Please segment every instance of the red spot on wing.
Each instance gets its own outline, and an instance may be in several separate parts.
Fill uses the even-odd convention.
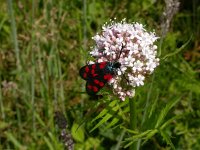
[[[92,74],[93,77],[98,76],[98,74]]]
[[[102,88],[104,85],[104,83],[103,82],[99,82],[99,84]]]
[[[99,81],[100,80],[95,79],[94,82],[95,84],[100,86],[101,87],[105,86],[104,85],[104,83]]]
[[[99,74],[96,74],[94,69],[92,69],[91,72],[92,76],[94,77],[98,75]]]
[[[104,79],[108,81],[109,80],[113,78],[114,77],[110,74],[106,74],[105,76],[104,74]]]
[[[98,92],[98,88],[95,86],[93,86],[93,90],[94,92]]]
[[[83,76],[85,78],[87,78],[87,73],[84,73]]]
[[[91,74],[94,74],[95,72],[95,70],[93,68],[91,71]]]
[[[87,85],[87,88],[91,90],[92,89],[92,85]]]
[[[93,64],[92,67],[92,69],[95,69],[96,68],[96,64]]]
[[[105,68],[106,64],[106,62],[101,62],[99,65],[100,70],[101,69]]]
[[[96,79],[95,78],[94,83],[98,85],[99,84],[99,80]]]
[[[87,92],[89,92],[89,94],[94,94],[98,92],[99,90],[100,89],[96,86],[92,84],[88,84],[87,87]]]
[[[89,67],[87,65],[85,68],[85,72],[89,73],[87,72],[89,72]]]

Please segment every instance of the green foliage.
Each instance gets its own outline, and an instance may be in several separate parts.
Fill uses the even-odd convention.
[[[112,102],[108,103],[104,109],[90,122],[93,123],[98,119],[99,119],[98,123],[91,129],[91,132],[96,129],[100,126],[104,124],[105,123],[107,123],[109,119],[111,119],[108,124],[103,128],[106,129],[107,129],[112,127],[116,125],[119,121],[123,119],[124,122],[128,121],[125,115],[126,112],[128,112],[127,103],[127,101],[125,101],[119,104],[119,101],[117,100],[113,100]]]
[[[72,128],[71,132],[74,139],[78,142],[83,142],[84,140],[84,130],[81,126],[80,128],[79,125],[75,123],[74,123],[72,127]]]
[[[169,31],[165,37],[162,37],[160,25],[160,18],[163,12],[165,5],[162,1],[152,1],[148,0],[140,1],[115,1],[111,0],[107,1],[52,1],[48,0],[44,1],[1,1],[0,24],[0,149],[36,149],[40,150],[47,149],[55,150],[64,149],[64,145],[59,138],[59,133],[57,127],[54,122],[54,113],[58,110],[63,112],[67,119],[67,129],[72,135],[75,145],[75,149],[87,150],[94,149],[103,150],[110,149],[114,150],[126,148],[136,143],[139,149],[200,149],[200,119],[200,79],[199,71],[200,59],[199,48],[200,40],[200,7],[196,4],[187,5],[183,2],[180,10],[173,19],[170,25]],[[147,79],[144,86],[136,89],[136,94],[133,100],[136,102],[137,126],[134,130],[130,129],[130,111],[129,100],[122,101],[108,93],[103,99],[96,101],[91,101],[85,93],[85,82],[80,79],[78,73],[79,68],[87,61],[89,47],[93,45],[91,38],[96,32],[100,32],[102,25],[110,19],[116,17],[118,21],[125,17],[130,21],[143,23],[149,31],[154,29],[161,38],[158,42],[159,51],[158,54],[161,59],[160,65],[149,79]],[[194,6],[194,8],[189,8],[189,6]]]

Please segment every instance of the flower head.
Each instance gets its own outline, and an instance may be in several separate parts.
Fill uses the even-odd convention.
[[[95,35],[93,38],[96,44],[95,45],[90,53],[95,59],[97,63],[106,61],[115,62],[119,62],[122,66],[116,71],[116,75],[109,82],[110,86],[112,86],[114,94],[118,95],[120,99],[125,100],[126,97],[134,97],[134,89],[139,86],[144,85],[144,81],[146,76],[152,73],[159,64],[159,60],[160,59],[156,58],[157,50],[156,52],[157,46],[153,44],[158,38],[154,32],[147,32],[144,28],[142,24],[136,23],[127,23],[125,19],[118,23],[112,20],[108,23],[105,24],[102,28],[102,32]]]

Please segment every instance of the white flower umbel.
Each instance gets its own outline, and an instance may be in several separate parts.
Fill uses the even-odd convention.
[[[153,72],[155,68],[159,65],[159,60],[156,56],[157,52],[157,46],[153,44],[158,38],[154,32],[147,32],[144,28],[142,24],[136,23],[127,23],[125,19],[118,23],[112,20],[108,23],[105,24],[102,28],[102,32],[94,36],[93,38],[96,44],[92,49],[90,53],[96,60],[96,62],[101,62],[106,61],[117,62],[121,63],[121,67],[116,72],[116,74],[113,79],[109,80],[109,84],[113,87],[113,91],[121,100],[125,100],[126,97],[133,97],[135,92],[134,91],[135,87],[139,86],[144,85],[144,81],[147,76]]]

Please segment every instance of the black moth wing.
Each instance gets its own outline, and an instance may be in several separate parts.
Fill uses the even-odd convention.
[[[96,77],[100,76],[104,76],[106,74],[111,73],[109,74],[114,74],[112,70],[113,69],[108,69],[112,67],[108,67],[112,65],[111,64],[110,62],[100,62],[102,63],[97,63],[83,66],[79,71],[80,76],[85,80],[88,81],[86,80],[94,79]]]
[[[85,80],[87,80],[93,78],[93,76],[100,74],[99,73],[99,69],[95,66],[98,64],[93,64],[89,65],[86,65],[82,67],[79,71],[80,76]]]
[[[88,78],[88,72],[84,71],[86,70],[86,67],[91,68],[90,66],[92,65],[85,65],[87,66],[83,66],[79,71],[79,74],[81,77],[82,78],[85,80],[89,79]]]
[[[82,78],[87,81],[86,86],[86,90],[88,94],[88,95],[95,96],[101,88],[103,88],[106,83],[111,79],[113,78],[114,72],[113,64],[110,62],[100,62],[102,63],[97,63],[85,66],[80,69],[79,73]]]
[[[86,90],[87,94],[91,96],[95,96],[99,91],[99,90],[103,88],[103,86],[107,83],[103,82],[101,83],[103,83],[101,87],[100,85],[95,83],[94,81],[90,80],[86,82]],[[94,80],[96,81],[95,78]]]

